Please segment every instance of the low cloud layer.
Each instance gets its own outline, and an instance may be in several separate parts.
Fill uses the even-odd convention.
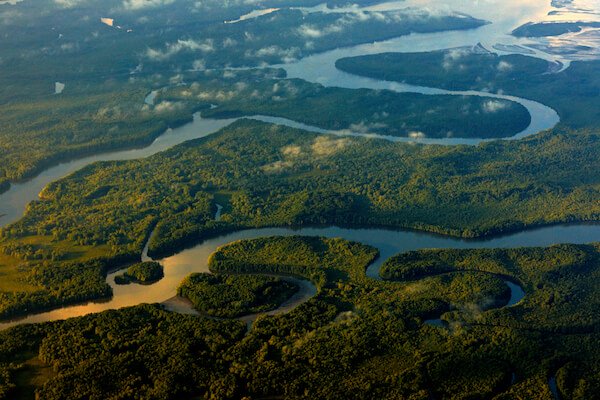
[[[267,173],[282,173],[290,170],[299,165],[307,165],[316,158],[323,158],[331,156],[349,147],[353,142],[347,138],[337,138],[329,136],[319,136],[307,147],[296,145],[289,145],[281,148],[280,152],[282,159],[263,166],[262,170]]]
[[[377,22],[389,24],[408,22],[412,22],[416,20],[424,20],[428,18],[441,16],[446,14],[435,13],[429,10],[423,9],[404,9],[404,10],[381,12],[367,12],[360,10],[345,13],[333,23],[323,26],[318,26],[314,24],[303,24],[297,30],[297,34],[302,37],[309,39],[314,39],[323,37],[329,35],[343,33],[349,28],[355,25],[368,22]]]
[[[183,51],[187,51],[207,53],[215,51],[213,40],[209,39],[201,42],[191,39],[180,39],[174,43],[166,43],[164,50],[157,50],[149,47],[146,52],[147,59],[148,58],[155,61],[161,61],[166,60],[175,55]]]
[[[158,7],[171,4],[176,0],[125,0],[123,4],[123,8],[130,10],[137,10],[141,9]]]
[[[497,100],[488,100],[490,101],[486,101],[483,105],[483,111],[486,113],[495,113],[505,109],[508,107],[508,104],[505,102]]]

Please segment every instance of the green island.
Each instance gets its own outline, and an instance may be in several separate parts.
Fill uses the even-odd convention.
[[[600,28],[600,22],[591,22],[580,21],[576,22],[556,22],[534,23],[528,23],[521,26],[512,31],[512,35],[519,37],[546,37],[559,36],[566,33],[581,32],[583,28]]]
[[[600,215],[599,192],[599,135],[592,131],[558,129],[518,141],[501,141],[472,146],[424,146],[358,138],[327,136],[255,121],[242,120],[210,137],[188,142],[149,158],[131,161],[96,163],[50,185],[43,191],[41,200],[31,203],[22,219],[0,231],[0,270],[4,275],[0,288],[0,316],[6,317],[90,299],[111,296],[104,279],[107,270],[137,261],[152,228],[156,226],[155,234],[150,241],[149,253],[155,260],[219,234],[246,228],[277,226],[304,226],[327,225],[411,228],[463,237],[478,237],[543,225],[579,221],[597,221]],[[214,220],[215,203],[224,206],[220,220]]]
[[[254,275],[214,275],[206,273],[202,274],[192,274],[182,282],[177,291],[178,295],[191,301],[195,309],[202,314],[215,317],[224,317],[229,318],[273,310],[290,298],[299,288],[293,283],[277,277]]]
[[[479,46],[475,48],[461,48],[419,53],[388,53],[340,59],[336,63],[337,68],[350,73],[374,78],[442,88],[452,90],[482,90],[494,93],[499,92],[538,101],[556,110],[561,119],[561,123],[572,128],[600,128],[600,77],[597,72],[600,65],[600,61],[573,61],[568,69],[559,72],[551,73],[555,67],[544,60],[523,55],[505,55],[501,56],[485,51]]]
[[[371,280],[364,275],[367,267],[377,256],[376,249],[346,240],[295,236],[265,238],[235,242],[219,249],[210,259],[222,271],[267,274],[287,271],[319,282],[318,295],[286,314],[259,317],[247,333],[245,324],[235,320],[215,320],[166,312],[156,305],[144,305],[57,322],[19,326],[0,333],[0,392],[8,399],[32,394],[45,399],[81,398],[124,398],[134,393],[141,398],[257,398],[388,399],[523,398],[545,400],[553,398],[548,383],[554,377],[561,397],[585,400],[597,398],[600,388],[600,360],[595,350],[599,338],[600,324],[596,311],[600,301],[599,289],[591,283],[600,276],[600,245],[566,245],[505,250],[437,250],[398,255],[385,265],[389,275],[422,263],[446,265],[445,274],[427,273],[412,281]],[[506,308],[504,276],[522,284],[527,295],[518,305]],[[451,321],[447,328],[434,327],[422,322],[442,314]]]
[[[149,284],[153,283],[163,278],[164,274],[162,265],[157,262],[140,262],[142,263],[137,263],[131,266],[122,274],[115,276],[115,284],[124,285],[132,283]]]
[[[489,99],[473,96],[441,95],[434,96],[412,93],[399,93],[387,90],[353,89],[327,87],[297,79],[280,79],[281,73],[274,79],[266,79],[256,82],[256,73],[249,75],[238,71],[220,74],[211,72],[189,77],[194,83],[173,87],[159,92],[155,101],[173,104],[183,104],[190,109],[202,109],[202,117],[225,118],[259,115],[281,117],[330,130],[350,130],[360,133],[373,133],[391,136],[445,138],[451,137],[468,138],[499,138],[513,136],[527,128],[532,119],[526,108],[515,102],[495,99],[492,107]]]

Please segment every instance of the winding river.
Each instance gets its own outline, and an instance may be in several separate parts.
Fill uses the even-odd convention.
[[[246,230],[214,238],[160,261],[164,266],[165,278],[150,286],[133,285],[119,286],[114,284],[114,273],[108,275],[107,282],[113,287],[114,295],[110,300],[67,307],[0,324],[0,329],[19,324],[56,320],[144,303],[165,302],[173,310],[185,312],[187,306],[172,300],[182,279],[191,273],[209,271],[205,260],[218,247],[236,240],[275,235],[300,235],[338,237],[367,244],[379,249],[381,257],[368,268],[367,276],[378,279],[381,265],[391,256],[401,252],[429,248],[503,248],[527,246],[546,246],[558,243],[586,243],[600,240],[600,225],[577,224],[579,225],[546,227],[483,240],[464,240],[418,232],[377,229],[307,228],[297,230],[281,228]],[[413,92],[431,95],[448,94],[481,96],[513,100],[525,106],[533,118],[529,128],[510,139],[518,139],[553,127],[560,120],[555,111],[537,102],[505,95],[482,92],[453,92],[437,89],[369,79],[343,73],[335,68],[335,61],[339,58],[390,51],[427,51],[452,47],[495,44],[505,44],[507,49],[517,49],[521,42],[507,39],[506,28],[518,26],[523,18],[515,8],[517,4],[536,15],[539,8],[531,2],[503,1],[480,2],[473,0],[456,0],[456,5],[478,17],[494,22],[475,30],[411,35],[391,40],[339,49],[305,58],[295,63],[283,65],[290,78],[299,78],[329,86],[353,88],[387,89],[399,92]],[[147,157],[191,139],[207,136],[232,123],[235,119],[218,120],[202,118],[195,114],[193,122],[176,129],[168,130],[149,146],[141,149],[110,152],[60,164],[48,169],[27,182],[13,184],[10,190],[0,196],[0,228],[21,218],[27,204],[37,198],[39,192],[49,183],[96,161],[123,160]],[[410,139],[343,131],[332,132],[280,118],[254,116],[255,119],[306,129],[314,132],[373,137],[379,139],[450,145],[463,144],[476,145],[483,139]],[[276,312],[286,312],[314,295],[314,287],[304,284],[302,291]],[[416,5],[436,5],[431,1],[408,1],[401,4]],[[535,52],[536,56],[554,60],[551,56]],[[513,294],[522,289],[511,286]],[[388,7],[399,4],[393,1]]]
[[[291,229],[287,228],[270,228],[245,230],[209,239],[198,245],[170,257],[159,260],[164,267],[164,278],[153,285],[115,285],[114,278],[119,272],[110,273],[107,277],[107,283],[113,288],[113,296],[110,300],[66,307],[51,311],[0,324],[0,329],[24,323],[31,323],[57,320],[145,303],[161,303],[170,300],[167,304],[177,311],[185,311],[186,305],[171,300],[176,294],[176,290],[181,281],[192,272],[209,272],[207,261],[209,256],[219,247],[237,240],[258,238],[268,236],[282,236],[303,235],[307,236],[338,237],[367,244],[378,249],[381,256],[367,269],[367,276],[378,280],[381,266],[388,258],[399,253],[428,248],[511,248],[527,246],[547,246],[557,243],[589,243],[600,239],[600,224],[590,225],[581,224],[566,226],[550,226],[482,240],[466,240],[420,232],[400,230],[374,229],[353,229],[336,227]],[[314,295],[315,289],[305,289],[300,296],[277,312],[287,311],[307,300]],[[512,304],[521,299],[515,297]],[[145,250],[143,259],[148,260]],[[516,289],[511,287],[514,294]]]

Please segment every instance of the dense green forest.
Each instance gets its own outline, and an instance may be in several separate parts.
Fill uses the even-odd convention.
[[[374,133],[393,136],[446,138],[451,137],[499,138],[512,136],[526,129],[531,119],[526,107],[514,102],[499,99],[492,109],[488,99],[476,96],[428,95],[412,93],[400,93],[384,90],[330,88],[300,80],[265,79],[258,82],[240,72],[225,72],[222,77],[213,72],[189,77],[195,81],[188,85],[182,85],[161,91],[156,101],[185,102],[189,107],[202,108],[202,116],[215,118],[263,115],[282,117],[322,128],[333,130],[350,130],[360,133]]]
[[[0,331],[0,400],[211,399],[381,399],[600,400],[600,243],[555,245],[547,248],[423,250],[398,254],[384,261],[378,279],[367,278],[366,270],[381,257],[377,248],[337,238],[273,236],[232,242],[218,248],[207,261],[212,274],[191,274],[181,281],[176,293],[196,309],[198,316],[168,311],[174,303],[146,304],[41,324],[24,324]],[[153,284],[165,276],[161,262],[139,262],[144,248],[156,261],[218,235],[251,228],[336,226],[412,229],[473,239],[552,224],[600,222],[600,61],[575,61],[569,67],[522,55],[498,56],[479,46],[422,53],[388,53],[341,59],[335,65],[343,71],[373,78],[454,90],[474,90],[533,99],[557,110],[561,125],[518,141],[485,141],[475,146],[443,146],[314,133],[243,118],[209,137],[190,141],[143,159],[97,162],[47,185],[16,222],[0,229],[0,321],[74,304],[109,299],[113,293],[106,276],[117,269],[116,284]],[[525,129],[532,119],[526,108],[517,102],[481,96],[427,95],[386,90],[344,89],[287,77],[282,65],[340,47],[381,42],[401,36],[481,28],[489,22],[440,7],[361,10],[359,6],[386,2],[380,0],[26,0],[0,4],[0,193],[60,162],[106,151],[147,146],[167,130],[198,118],[234,118],[260,114],[285,118],[330,130],[418,138],[507,138]],[[600,27],[598,22],[527,23],[511,32],[515,37],[549,37]],[[552,40],[530,44],[552,54]],[[576,56],[588,43],[562,49]],[[250,326],[248,314],[262,314]],[[254,19],[252,11],[268,10]]]
[[[337,67],[347,72],[375,78],[457,90],[483,90],[513,95],[538,101],[553,108],[558,112],[562,123],[574,128],[600,127],[600,77],[597,72],[600,65],[600,61],[573,61],[569,68],[552,74],[553,66],[544,60],[522,55],[509,55],[501,56],[478,49],[458,48],[454,49],[422,53],[389,53],[342,59],[336,62]]]
[[[299,237],[272,237],[234,243],[219,249],[211,258],[231,273],[244,264],[247,272],[270,273],[289,265],[307,272],[320,267],[326,279],[315,297],[287,314],[260,317],[247,333],[245,324],[237,321],[220,321],[165,312],[150,304],[58,322],[20,326],[0,333],[0,392],[5,398],[30,399],[34,394],[45,399],[205,398],[368,399],[446,399],[467,398],[510,399],[519,398],[552,400],[548,379],[555,377],[561,398],[595,400],[600,392],[597,346],[600,328],[596,313],[599,299],[598,287],[580,285],[581,281],[595,281],[600,270],[600,245],[560,246],[506,250],[438,250],[398,255],[386,265],[390,271],[428,262],[446,264],[453,273],[430,275],[408,282],[369,280],[364,271],[377,255],[376,249],[343,240]],[[501,301],[489,310],[490,300],[504,297],[503,283],[496,273],[522,283],[527,293],[523,302],[504,309]],[[452,317],[452,324],[444,328],[423,324],[423,320],[441,314]],[[588,311],[585,330],[575,331],[569,314],[579,309],[578,318]]]
[[[303,0],[294,1],[268,0],[260,3],[265,7],[284,7],[272,15],[231,24],[225,23],[253,10],[257,6],[241,1],[224,2],[216,0],[199,2],[188,0],[161,3],[161,13],[154,12],[158,4],[152,1],[143,6],[120,0],[87,0],[78,2],[43,0],[0,4],[0,105],[0,193],[8,189],[8,182],[27,178],[58,162],[108,150],[147,145],[166,129],[191,120],[191,110],[183,103],[144,107],[143,100],[149,89],[179,83],[187,71],[282,63],[342,46],[364,43],[419,32],[477,28],[483,21],[461,15],[435,16],[425,12],[414,13],[398,11],[372,14],[311,12],[307,14],[289,7],[315,6],[323,1]],[[518,115],[517,121],[500,128],[511,131],[528,122],[523,110],[512,104]],[[342,28],[315,37],[310,33],[322,31],[337,24]],[[55,93],[55,82],[66,85],[61,93]],[[102,23],[101,18],[113,19],[113,27]],[[487,119],[479,129],[495,125]],[[334,0],[329,5],[340,6],[347,2]],[[379,1],[364,0],[357,3],[368,5]]]
[[[183,281],[177,291],[178,295],[190,300],[196,310],[202,314],[217,317],[234,317],[267,311],[275,309],[298,291],[298,286],[293,283],[277,277],[254,275],[228,275],[192,274]]]
[[[137,263],[131,266],[122,274],[115,276],[115,283],[120,284],[138,283],[143,284],[149,284],[157,281],[163,278],[164,274],[162,265],[157,262],[143,262],[141,263]]]
[[[570,333],[597,332],[600,326],[600,315],[596,312],[600,304],[597,281],[600,276],[598,265],[598,246],[557,245],[547,248],[522,249],[464,250],[438,250],[411,252],[399,255],[386,261],[381,271],[383,278],[401,281],[418,280],[433,276],[450,274],[465,271],[478,271],[516,278],[529,294],[519,306],[509,312],[505,310],[496,310],[487,314],[488,317],[481,318],[477,323],[517,327],[523,329]]]
[[[249,227],[327,225],[382,226],[419,229],[465,237],[476,237],[546,224],[579,221],[597,221],[600,214],[599,193],[599,136],[589,131],[554,130],[519,141],[492,142],[475,146],[429,146],[409,144],[393,144],[386,141],[321,135],[254,121],[242,120],[212,136],[183,144],[147,159],[94,164],[48,186],[42,194],[42,200],[30,203],[24,218],[0,231],[0,263],[7,276],[1,284],[0,315],[7,316],[35,308],[42,308],[109,293],[103,278],[107,269],[138,260],[151,229],[156,225],[156,232],[150,243],[150,255],[159,258],[217,234]],[[84,286],[78,285],[70,273],[60,274],[62,266],[77,265],[98,275]],[[220,221],[213,220],[216,203],[224,206]]]
[[[542,37],[559,36],[566,33],[575,32],[580,32],[584,28],[600,28],[600,22],[586,22],[580,21],[578,22],[556,22],[534,23],[528,23],[521,26],[512,31],[512,34],[517,37]]]
[[[147,91],[142,84],[119,82],[100,84],[91,82],[84,84],[69,84],[69,90],[59,96],[47,95],[35,100],[25,99],[2,105],[0,116],[0,161],[0,193],[8,187],[1,183],[10,180],[14,181],[27,178],[60,161],[84,156],[90,154],[122,148],[130,148],[149,144],[169,127],[175,127],[192,120],[192,111],[181,103],[178,108],[164,109],[143,107],[143,101]]]
[[[340,278],[340,266],[351,261],[344,262],[344,256],[360,265],[342,274],[347,277],[350,272],[357,273],[356,279],[360,278],[364,272],[359,268],[370,264],[378,254],[376,250],[360,244],[337,239],[290,237],[272,237],[252,240],[237,241],[221,248],[210,257],[209,264],[211,271],[222,273],[240,273],[244,274],[262,272],[299,276],[311,281],[320,289]]]
[[[0,139],[0,194],[8,188],[8,182],[27,178],[58,162],[104,151],[148,145],[168,128],[191,122],[193,112],[202,110],[203,116],[216,118],[260,114],[283,117],[329,129],[346,129],[397,136],[417,135],[436,137],[502,137],[511,136],[525,129],[530,121],[529,113],[522,105],[501,100],[499,110],[488,111],[486,100],[477,97],[447,96],[432,96],[384,91],[329,88],[299,80],[284,80],[285,70],[267,68],[262,70],[189,72],[179,78],[193,84],[158,91],[154,105],[143,103],[150,86],[170,86],[170,81],[139,78],[133,82],[122,81],[70,83],[69,90],[59,96],[46,95],[35,101],[29,99],[11,102],[2,107]],[[429,110],[426,114],[420,113],[423,108]]]
[[[119,0],[85,0],[74,3],[41,0],[34,2],[18,3],[12,6],[0,5],[0,14],[3,22],[0,26],[0,45],[3,49],[2,78],[11,83],[10,88],[27,86],[27,78],[47,79],[48,87],[56,81],[68,82],[92,76],[115,77],[139,73],[172,75],[175,70],[252,66],[281,63],[335,48],[386,39],[416,32],[433,32],[472,29],[485,25],[484,21],[461,14],[446,13],[441,15],[424,9],[386,11],[380,12],[305,12],[291,7],[312,6],[323,3],[319,0],[266,0],[260,4],[237,1],[208,0],[201,2],[186,0],[156,3],[152,2],[139,6]],[[225,23],[261,7],[281,9],[268,15],[235,23]],[[113,27],[100,22],[103,17],[113,19]],[[77,68],[65,69],[64,65],[77,65]],[[356,3],[375,3],[369,0]]]

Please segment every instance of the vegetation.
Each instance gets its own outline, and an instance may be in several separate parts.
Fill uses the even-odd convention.
[[[322,5],[321,0],[301,0],[297,1],[267,0],[259,5],[240,1],[225,2],[210,0],[199,4],[192,0],[137,6],[117,0],[104,1],[88,0],[77,3],[63,4],[44,0],[31,4],[17,4],[11,7],[3,6],[0,11],[7,21],[1,26],[3,49],[6,49],[3,65],[11,64],[22,69],[10,68],[10,76],[22,79],[35,70],[42,77],[61,77],[65,80],[89,76],[120,76],[131,73],[173,73],[177,64],[183,70],[202,67],[215,68],[247,66],[258,66],[263,63],[276,64],[338,47],[370,42],[417,32],[431,32],[477,28],[486,22],[460,14],[439,15],[422,10],[370,13],[342,12],[338,13],[306,12],[290,7]],[[243,14],[262,8],[281,8],[272,14],[235,23],[222,23],[238,19]],[[108,26],[100,22],[101,11],[111,15],[115,26]],[[79,62],[78,68],[72,71],[61,70],[61,66],[72,62]],[[16,29],[20,25],[39,29]],[[42,46],[47,46],[44,52],[35,51]],[[26,61],[40,63],[27,66]],[[357,3],[375,3],[368,0]],[[55,78],[46,85],[54,84]]]
[[[183,281],[178,289],[178,295],[188,299],[192,302],[194,308],[203,314],[218,317],[234,317],[267,311],[275,309],[292,296],[298,290],[298,286],[291,282],[275,277],[261,276],[196,274],[192,274]]]
[[[383,280],[368,279],[364,271],[378,256],[377,249],[338,238],[273,237],[233,243],[219,249],[209,260],[215,275],[198,274],[188,277],[177,291],[208,316],[198,317],[166,312],[160,305],[144,305],[51,323],[19,326],[0,333],[0,399],[229,399],[252,398],[317,399],[553,399],[548,380],[555,379],[561,398],[593,400],[600,394],[600,293],[600,244],[485,250],[430,250],[397,255],[383,266]],[[561,73],[544,61],[522,56],[496,56],[477,49],[427,53],[387,54],[339,61],[340,68],[365,75],[451,89],[500,91],[542,101],[558,110],[564,126],[520,141],[454,147],[428,146],[324,135],[244,120],[208,138],[192,141],[146,159],[97,163],[49,185],[21,220],[0,231],[0,319],[112,295],[106,272],[135,263],[154,228],[149,253],[158,258],[218,234],[247,227],[339,225],[405,227],[466,237],[479,237],[543,224],[600,220],[599,62],[577,62]],[[148,144],[167,128],[188,122],[195,111],[214,118],[258,113],[290,118],[330,129],[348,129],[402,136],[503,137],[522,130],[530,120],[524,108],[512,102],[459,96],[431,97],[382,91],[331,89],[298,80],[286,80],[281,70],[230,70],[292,61],[317,52],[414,33],[477,28],[486,22],[460,14],[445,15],[414,9],[386,12],[307,12],[290,7],[319,5],[323,0],[264,0],[259,6],[283,8],[260,18],[229,23],[258,6],[252,1],[29,0],[0,6],[0,192],[56,162],[100,151]],[[249,332],[244,322],[222,319],[275,308],[298,288],[267,274],[289,274],[312,280],[319,289],[315,297],[286,314],[259,317]],[[150,282],[163,275],[158,262],[134,264],[118,281]],[[578,27],[527,25],[522,35],[559,34]],[[506,279],[519,283],[528,295],[515,306],[505,307],[510,294]],[[154,104],[143,104],[147,93],[162,86]],[[423,323],[434,317],[448,322],[444,329]],[[52,93],[56,81],[66,83],[65,92]],[[213,217],[217,203],[223,206],[220,220]],[[329,0],[329,6],[347,4],[349,0]]]
[[[572,309],[598,310],[598,287],[579,290],[581,280],[595,281],[600,270],[600,245],[577,246],[565,245],[541,249],[487,250],[439,250],[399,255],[388,263],[390,268],[428,260],[447,263],[458,273],[430,276],[409,282],[377,281],[366,278],[364,271],[378,253],[370,247],[337,239],[273,237],[233,243],[219,249],[212,258],[224,267],[249,264],[248,271],[265,273],[289,264],[306,271],[320,267],[327,279],[316,297],[287,314],[260,317],[247,333],[243,322],[220,321],[168,313],[156,306],[146,305],[52,323],[21,326],[0,333],[0,391],[10,397],[25,391],[44,399],[157,398],[214,398],[225,399],[275,397],[290,399],[316,398],[329,399],[516,398],[552,400],[548,379],[555,376],[561,397],[575,399],[598,399],[599,388],[598,319],[591,312],[588,329],[575,334],[559,330],[546,331],[549,324],[568,326]],[[485,299],[503,297],[490,277],[503,274],[524,284],[528,296],[515,307],[484,309]],[[452,310],[453,322],[447,329],[428,326],[421,321],[445,310]],[[570,298],[558,298],[547,304],[537,301],[551,291],[558,293],[568,289]],[[44,380],[33,379],[43,373]]]
[[[42,91],[48,94],[53,92],[55,81],[67,82],[67,92],[71,82],[79,82],[98,77],[112,79],[158,73],[173,76],[176,64],[185,70],[205,64],[210,68],[222,68],[226,66],[257,66],[272,60],[280,62],[290,57],[306,55],[339,46],[338,40],[346,45],[366,42],[395,35],[407,34],[413,31],[432,31],[475,28],[484,22],[475,19],[456,15],[441,18],[424,14],[406,24],[395,24],[395,14],[387,15],[384,21],[373,18],[358,19],[353,13],[312,13],[303,19],[303,13],[288,7],[321,5],[321,0],[268,0],[260,5],[266,7],[284,7],[281,11],[272,15],[235,24],[224,24],[260,7],[255,4],[235,1],[225,3],[218,0],[209,0],[200,4],[192,0],[152,4],[124,3],[120,0],[86,0],[75,3],[57,3],[51,0],[0,5],[3,58],[0,66],[3,80],[9,84],[4,94],[12,101],[16,97],[32,97]],[[301,25],[321,29],[330,24],[341,23],[347,20],[350,29],[344,34],[339,32],[312,38],[302,34]],[[101,16],[113,19],[113,27],[102,22]],[[35,89],[35,93],[13,90],[26,87]],[[65,69],[64,65],[77,65],[79,68]],[[270,33],[276,30],[282,33],[276,37]],[[36,83],[27,80],[33,77],[39,78]],[[304,46],[310,40],[314,46]],[[362,0],[358,3],[374,3]]]
[[[74,293],[67,299],[90,298],[87,286],[78,286],[69,274],[53,276],[63,285],[58,292],[51,288],[32,271],[61,271],[63,264],[78,263],[85,265],[100,258],[105,260],[101,267],[91,270],[97,274],[93,280],[105,288],[104,275],[107,266],[113,268],[138,260],[151,229],[156,225],[156,232],[150,243],[150,256],[158,258],[217,234],[249,227],[322,225],[326,224],[415,228],[465,237],[475,237],[545,224],[578,221],[597,221],[599,216],[599,139],[596,132],[557,130],[518,141],[486,143],[479,146],[423,146],[357,138],[342,138],[315,134],[253,121],[241,121],[213,136],[184,144],[146,159],[95,164],[50,185],[43,191],[43,200],[30,204],[24,218],[2,230],[0,246],[7,255],[0,271],[11,271],[11,279],[3,280],[0,314],[44,307],[68,301],[61,293]],[[35,284],[26,292],[12,293],[20,280]],[[214,221],[215,203],[224,205],[221,220]],[[50,301],[36,297],[39,290],[58,296]]]
[[[102,85],[94,84],[70,84],[69,90],[60,96],[46,95],[34,100],[30,99],[10,102],[3,105],[0,120],[2,131],[0,135],[0,158],[2,162],[0,169],[0,193],[8,188],[8,181],[15,181],[27,178],[60,161],[103,151],[146,145],[150,143],[170,126],[173,127],[191,121],[191,111],[182,107],[177,110],[164,110],[143,108],[143,101],[146,91],[141,84],[129,84],[125,82],[109,82]]]
[[[399,255],[386,261],[381,271],[383,278],[404,281],[424,278],[441,274],[455,273],[459,271],[478,271],[506,276],[521,283],[528,294],[518,307],[492,311],[480,322],[542,331],[570,333],[596,332],[600,326],[600,319],[595,311],[600,304],[600,298],[594,283],[600,273],[598,254],[599,246],[569,245],[556,245],[548,248],[473,250],[433,250],[413,252]]]
[[[128,284],[133,282],[137,283],[146,284],[153,283],[161,279],[164,275],[163,268],[161,264],[157,262],[142,262],[133,265],[128,268],[127,271],[120,275],[115,276],[115,283],[120,284]]]
[[[13,283],[24,281],[26,287],[0,293],[0,314],[2,318],[14,317],[39,310],[45,310],[71,303],[77,303],[100,298],[111,297],[112,289],[106,283],[104,277],[107,270],[107,263],[100,260],[90,260],[86,262],[71,262],[50,264],[46,263],[31,265],[25,268],[21,265],[21,270]]]
[[[350,257],[358,265],[353,265],[354,269],[358,269],[358,278],[365,272],[359,269],[369,264],[377,257],[377,251],[361,244],[349,242],[339,239],[307,238],[295,237],[276,237],[239,241],[221,248],[210,257],[209,264],[212,271],[222,273],[271,273],[293,275],[311,280],[317,287],[322,289],[327,283],[340,279],[339,267],[345,264],[343,257]],[[349,270],[343,274],[349,275]]]
[[[85,0],[76,2],[47,0],[27,1],[0,5],[0,105],[0,193],[8,189],[8,182],[25,179],[58,162],[99,152],[149,144],[166,129],[191,120],[191,111],[182,104],[165,104],[155,108],[144,106],[144,97],[151,89],[177,83],[185,76],[180,71],[282,63],[341,46],[352,45],[419,32],[432,32],[449,29],[471,29],[482,25],[483,21],[460,15],[436,16],[423,11],[417,15],[395,12],[371,14],[313,12],[306,14],[288,7],[321,5],[322,0],[300,0],[296,1],[266,0],[261,6],[283,8],[271,15],[238,23],[225,23],[253,10],[258,5],[239,1],[222,2],[218,0],[198,1],[141,2]],[[315,33],[337,24],[341,28],[315,37]],[[55,82],[65,84],[64,91],[55,94]],[[101,18],[111,18],[113,27],[101,22]],[[344,5],[346,1],[332,0],[329,5]],[[358,3],[371,4],[378,1],[364,0]]]
[[[2,333],[2,360],[15,378],[19,378],[26,386],[32,384],[31,377],[43,366],[51,367],[52,376],[37,388],[37,396],[47,399],[166,398],[179,398],[208,391],[212,384],[218,397],[219,386],[227,390],[227,367],[221,355],[229,347],[242,338],[246,328],[244,324],[236,321],[218,321],[168,313],[155,306],[147,305],[104,313],[53,324],[24,326]],[[42,365],[32,371],[25,370],[24,365],[32,358]]]
[[[266,69],[232,72],[226,71],[188,72],[179,79],[192,80],[193,84],[160,91],[154,105],[144,104],[144,99],[151,85],[169,85],[169,81],[140,78],[133,82],[117,80],[105,82],[69,83],[69,90],[59,96],[48,94],[39,96],[38,100],[24,99],[11,102],[4,106],[0,121],[3,127],[0,137],[0,158],[4,161],[0,171],[0,194],[9,188],[9,182],[25,179],[58,162],[104,151],[147,145],[168,128],[191,122],[193,111],[202,110],[205,117],[225,117],[260,114],[284,117],[330,129],[349,129],[395,136],[424,135],[434,137],[500,137],[511,136],[526,128],[531,119],[525,107],[513,102],[501,101],[501,106],[495,112],[488,112],[485,99],[457,96],[432,96],[382,91],[329,88],[299,80],[281,80],[286,75],[283,70]],[[419,112],[425,108],[429,111],[424,114]]]
[[[512,35],[519,37],[542,37],[559,36],[566,33],[575,32],[579,32],[584,28],[600,28],[600,22],[556,22],[534,23],[528,23],[521,26],[514,30],[513,29]]]
[[[425,53],[389,53],[342,59],[337,61],[336,66],[347,72],[375,78],[457,90],[483,90],[493,92],[500,92],[538,101],[555,109],[560,116],[563,124],[573,128],[592,127],[600,127],[600,98],[597,94],[600,90],[600,78],[597,73],[600,61],[577,61],[572,63],[568,69],[550,74],[555,67],[540,59],[522,55],[513,55],[499,56],[480,49],[459,48]]]
[[[158,100],[179,104],[184,102],[190,107],[203,108],[202,116],[215,118],[263,115],[282,117],[330,130],[351,130],[356,132],[408,137],[432,137],[437,138],[460,137],[492,138],[513,136],[528,127],[531,119],[526,108],[515,102],[499,100],[495,109],[490,109],[488,99],[472,96],[434,96],[411,93],[400,93],[384,90],[329,88],[299,80],[267,79],[257,82],[241,73],[228,71],[223,74],[211,72],[189,77],[195,82],[189,85],[182,85],[160,92]]]

